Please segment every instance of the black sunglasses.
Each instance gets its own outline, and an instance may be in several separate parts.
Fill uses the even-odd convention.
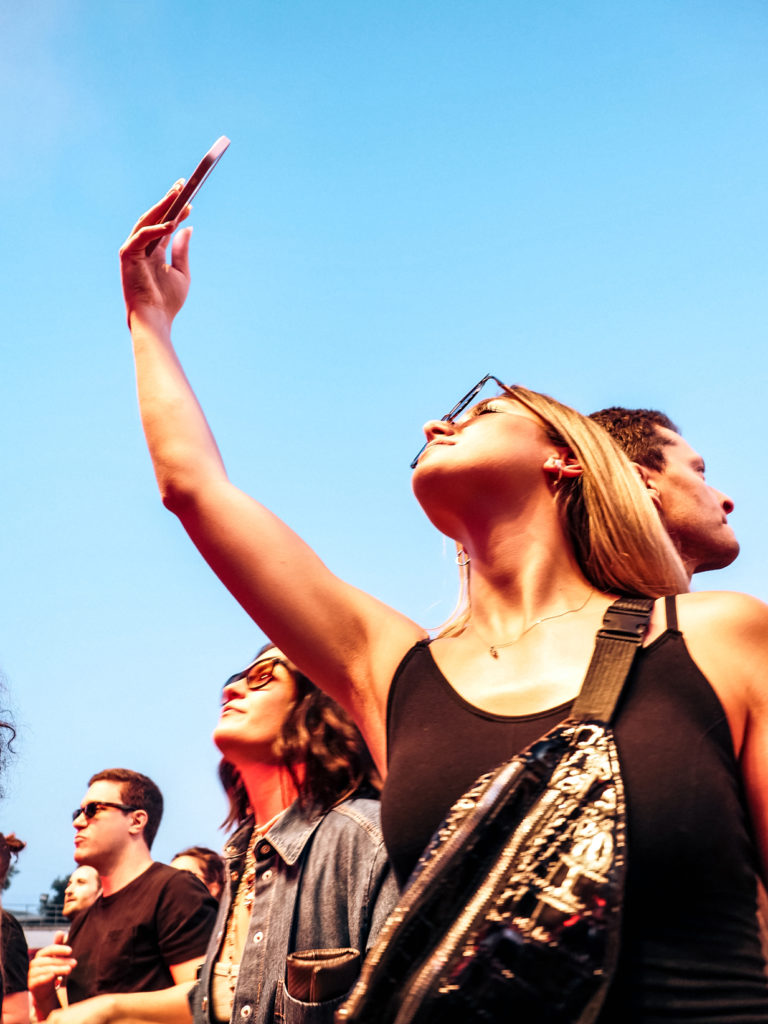
[[[277,657],[272,657],[264,659],[258,659],[241,671],[229,677],[221,689],[225,690],[229,685],[245,679],[247,687],[250,691],[256,691],[266,686],[274,677],[274,670],[278,664],[291,671],[290,667],[284,659]]]
[[[79,807],[72,812],[72,820],[74,821],[81,815],[90,821],[102,808],[114,808],[126,813],[141,809],[141,808],[108,801],[90,801],[83,806]]]
[[[486,374],[483,378],[474,385],[453,407],[448,413],[441,418],[443,422],[453,423],[458,416],[468,407],[486,384],[490,381],[494,381],[503,392],[509,391],[509,388],[495,376],[491,374]],[[411,469],[415,468],[429,441],[426,441],[410,464]]]

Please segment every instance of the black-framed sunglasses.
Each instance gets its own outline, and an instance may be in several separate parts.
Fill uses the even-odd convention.
[[[507,392],[510,388],[492,374],[487,374],[476,383],[453,407],[448,413],[441,418],[442,422],[453,423],[460,414],[466,410],[489,381],[493,381],[497,385],[501,392]],[[416,456],[410,464],[411,469],[415,468],[428,443],[428,440],[421,448]]]
[[[243,670],[229,677],[222,687],[222,691],[232,684],[244,679],[249,691],[256,691],[266,686],[274,677],[275,666],[280,665],[290,671],[288,663],[278,656],[255,660]]]
[[[81,815],[90,821],[102,808],[114,808],[126,813],[141,809],[136,806],[125,805],[120,803],[105,801],[90,801],[84,805],[75,809],[72,813],[72,818],[73,822]]]

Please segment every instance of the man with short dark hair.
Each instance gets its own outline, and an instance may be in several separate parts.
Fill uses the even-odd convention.
[[[66,978],[68,1002],[77,1002],[98,994],[162,989],[194,979],[197,967],[204,956],[218,907],[202,883],[188,872],[181,872],[152,860],[149,850],[162,817],[162,795],[150,778],[125,769],[111,769],[93,775],[81,806],[73,813],[76,862],[96,868],[103,890],[91,907],[75,918],[66,946],[62,932],[57,943],[41,950],[30,964],[29,985],[40,1021],[60,1006],[56,993],[57,979]]]
[[[731,498],[706,483],[704,459],[682,438],[678,427],[664,414],[657,410],[611,407],[591,414],[591,418],[603,426],[637,467],[666,528],[677,547],[689,574],[723,568],[732,563],[738,555],[739,545],[727,518],[735,506]]]

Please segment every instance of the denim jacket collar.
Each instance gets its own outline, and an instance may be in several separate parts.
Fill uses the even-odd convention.
[[[324,817],[324,813],[317,807],[311,807],[301,811],[298,801],[294,801],[269,830],[265,837],[277,853],[287,865],[292,866],[296,863],[310,838]],[[234,861],[243,856],[247,848],[255,822],[251,816],[232,836],[225,847],[224,854],[228,861]]]

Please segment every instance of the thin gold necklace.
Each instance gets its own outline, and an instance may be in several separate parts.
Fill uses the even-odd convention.
[[[589,602],[595,591],[590,589],[585,600],[578,605],[555,614],[541,617],[536,619],[523,630],[515,639],[503,643],[489,644],[482,636],[477,628],[473,623],[475,632],[483,644],[488,647],[489,654],[495,659],[499,657],[498,652],[499,650],[516,644],[530,631],[543,622],[559,618],[569,614],[577,612],[583,609]]]
[[[242,925],[247,933],[247,925],[255,898],[256,860],[256,846],[266,835],[284,812],[280,811],[264,825],[255,825],[249,839],[243,871],[237,887],[231,910],[226,933],[223,959],[227,962],[229,967],[228,974],[231,992],[234,993],[237,980],[242,947],[244,943],[244,934],[240,934]]]

